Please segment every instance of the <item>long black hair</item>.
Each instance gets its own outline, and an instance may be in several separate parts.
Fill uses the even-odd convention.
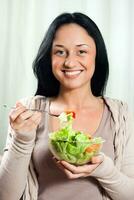
[[[99,29],[98,28],[96,24],[87,16],[86,15],[81,13],[76,12],[74,13],[64,13],[55,18],[53,22],[51,23],[41,44],[36,58],[35,59],[33,63],[33,70],[38,82],[37,88],[36,95],[42,95],[48,97],[57,96],[59,92],[60,87],[60,83],[59,82],[54,76],[52,72],[51,57],[51,53],[52,45],[55,35],[56,32],[58,28],[65,24],[74,23],[78,24],[79,25],[84,28],[87,32],[94,40],[96,47],[96,48],[95,71],[91,80],[91,90],[94,96],[103,96],[105,91],[109,73],[109,67],[107,53],[104,41]]]

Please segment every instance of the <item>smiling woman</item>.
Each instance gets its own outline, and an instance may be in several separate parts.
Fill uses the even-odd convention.
[[[33,64],[33,69],[38,81],[37,90],[35,96],[16,103],[16,107],[11,111],[10,116],[9,130],[5,150],[0,167],[0,200],[34,200],[51,199],[60,200],[66,199],[75,200],[89,200],[89,198],[96,200],[132,200],[134,195],[134,155],[133,151],[134,137],[134,124],[126,104],[120,101],[113,99],[104,96],[106,86],[109,72],[109,68],[107,54],[105,44],[101,34],[96,24],[87,16],[81,13],[63,13],[57,17],[50,26],[42,42],[35,60]],[[71,140],[78,138],[80,142],[79,133],[82,132],[82,137],[88,140],[87,135],[94,139],[97,136],[102,137],[105,141],[102,147],[102,153],[92,157],[89,163],[79,166],[66,162],[74,156],[78,157],[76,150],[80,149],[82,153],[79,157],[84,156],[96,149],[101,147],[96,144],[90,146],[85,145],[77,146],[80,143],[71,144],[71,152],[69,147],[70,142],[65,144],[65,136],[71,132]],[[66,160],[58,160],[54,158],[49,150],[49,133],[57,130],[59,134],[63,139],[59,151],[63,149]],[[77,114],[70,129],[70,124],[64,130],[59,128],[59,118],[52,115],[58,115],[65,111]],[[38,110],[43,110],[46,112],[38,112]],[[58,142],[62,139],[58,137]],[[66,151],[70,153],[65,155]],[[59,146],[56,142],[55,146]]]
[[[79,16],[79,13],[76,13],[74,18],[66,12],[65,18],[56,18],[52,23],[46,34],[44,39],[41,45],[36,58],[33,64],[33,69],[35,74],[38,79],[38,86],[36,94],[40,94],[41,95],[51,97],[49,96],[54,96],[58,94],[60,85],[53,73],[51,73],[56,61],[65,61],[64,65],[67,69],[69,62],[72,66],[76,61],[76,57],[82,60],[76,62],[83,60],[82,63],[87,61],[89,65],[93,64],[95,67],[95,71],[91,80],[91,87],[92,93],[96,96],[100,96],[104,94],[109,72],[108,59],[104,41],[100,32],[98,28],[94,22],[85,15],[83,15],[83,18]],[[80,67],[80,64],[75,67]],[[73,47],[73,52],[71,51]],[[83,66],[81,66],[83,71]],[[54,57],[54,59],[50,58]],[[57,58],[55,61],[55,57]],[[74,58],[75,53],[76,55]]]

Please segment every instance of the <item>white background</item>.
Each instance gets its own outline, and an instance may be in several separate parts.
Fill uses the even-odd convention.
[[[55,17],[63,12],[76,12],[74,11],[82,12],[86,14],[95,21],[101,31],[105,41],[108,53],[110,68],[110,75],[106,95],[115,98],[123,100],[127,102],[132,112],[134,113],[134,91],[133,87],[134,83],[134,9],[134,0],[0,0],[0,151],[2,151],[5,141],[7,133],[8,115],[9,110],[2,107],[3,103],[12,107],[17,100],[23,97],[30,96],[34,94],[36,87],[36,80],[34,77],[32,70],[32,63],[37,53],[40,44],[49,25]]]

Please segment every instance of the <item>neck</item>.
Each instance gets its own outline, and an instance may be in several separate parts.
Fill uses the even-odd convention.
[[[93,106],[96,101],[96,97],[94,96],[93,95],[90,89],[91,88],[84,88],[72,90],[66,90],[61,88],[59,95],[57,99],[58,100],[63,103],[67,105],[67,107],[71,108],[77,110],[75,109],[79,109],[89,106]]]

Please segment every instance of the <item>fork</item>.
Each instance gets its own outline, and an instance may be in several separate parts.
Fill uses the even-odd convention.
[[[55,114],[48,112],[50,111],[39,109],[32,109],[28,108],[25,110],[36,111],[43,113],[48,113],[50,116],[59,117],[60,114]],[[4,108],[15,109],[17,107],[9,107],[8,105],[4,104],[3,106]]]

